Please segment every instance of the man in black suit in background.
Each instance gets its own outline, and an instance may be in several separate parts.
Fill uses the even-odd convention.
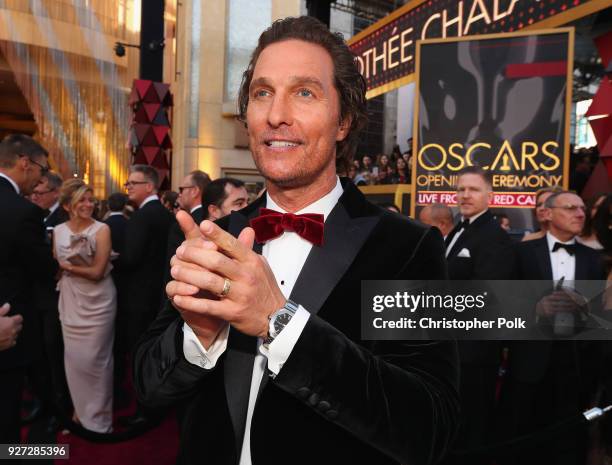
[[[162,305],[162,295],[160,291],[164,283],[164,271],[166,267],[166,251],[169,230],[174,217],[161,203],[157,194],[160,181],[158,173],[153,167],[145,165],[133,165],[130,170],[130,174],[125,185],[130,200],[139,207],[128,220],[125,236],[124,249],[118,264],[125,271],[126,281],[124,289],[126,294],[127,349],[131,354],[135,344],[155,318]],[[122,423],[133,426],[146,420],[140,407],[135,416],[125,418]]]
[[[133,165],[126,186],[129,199],[139,207],[130,218],[127,224],[123,253],[120,258],[120,266],[126,270],[126,300],[130,334],[128,340],[134,344],[154,319],[161,306],[161,295],[159,290],[162,286],[168,234],[174,216],[160,202],[157,194],[159,182],[159,176],[155,168],[145,165]]]
[[[489,206],[493,195],[491,175],[479,166],[469,166],[459,172],[457,182],[457,202],[461,216],[460,221],[445,239],[449,276],[453,280],[491,280],[512,279],[513,267],[513,251],[510,237],[499,225],[489,210]],[[496,382],[501,358],[501,345],[496,341],[463,341],[458,344],[461,367],[460,395],[462,411],[461,424],[456,444],[456,449],[469,450],[481,447],[488,441],[494,421],[495,395]]]
[[[59,195],[63,180],[58,174],[50,171],[45,174],[41,179],[39,183],[34,189],[31,196],[31,200],[45,211],[46,215],[44,221],[45,228],[49,234],[54,227],[68,220],[69,216],[65,209],[59,205]]]
[[[126,303],[126,272],[122,268],[122,262],[121,258],[124,252],[125,235],[128,220],[124,214],[124,209],[129,198],[123,193],[116,192],[109,196],[107,202],[110,213],[104,222],[109,226],[111,234],[111,241],[113,254],[112,261],[113,268],[111,274],[117,293],[117,310],[115,324],[115,334],[113,354],[114,362],[114,404],[123,406],[127,400],[127,396],[122,387],[126,373],[128,349],[128,322],[126,313],[128,309]]]
[[[8,135],[0,144],[0,239],[0,303],[9,303],[11,307],[8,314],[15,329],[21,325],[19,314],[23,319],[23,331],[15,336],[12,347],[0,352],[0,443],[19,443],[20,413],[20,403],[25,367],[39,356],[42,342],[33,331],[33,321],[37,320],[33,286],[35,281],[53,276],[57,271],[57,264],[52,256],[50,247],[45,241],[45,232],[43,224],[44,212],[36,205],[21,196],[30,194],[48,168],[47,151],[27,135]]]
[[[53,416],[54,407],[57,406],[67,412],[71,406],[64,368],[64,349],[61,325],[58,308],[59,293],[56,289],[57,282],[54,276],[50,275],[44,280],[39,281],[35,292],[41,319],[41,337],[44,341],[45,356],[28,370],[28,376],[32,384],[34,394],[42,400],[42,412],[52,416],[48,428],[53,429],[57,427],[57,422]],[[60,190],[63,180],[59,174],[50,171],[44,174],[32,193],[30,200],[45,211],[44,224],[50,249],[53,231],[54,227],[68,220],[69,216],[67,212],[59,203]],[[36,410],[36,406],[29,416],[34,417]]]
[[[600,358],[601,344],[591,342],[561,341],[516,341],[510,346],[508,372],[502,397],[503,415],[501,422],[506,429],[505,438],[529,433],[577,414],[588,407],[587,403],[592,395],[597,372],[602,368],[596,364]],[[606,275],[601,253],[577,242],[576,238],[582,231],[585,219],[585,207],[581,198],[576,194],[564,191],[555,193],[546,199],[544,206],[549,229],[543,238],[523,242],[516,244],[516,278],[524,280],[541,280],[550,281],[552,286],[562,281],[562,285],[571,288],[576,280],[606,280]],[[576,430],[546,441],[508,462],[512,464],[525,464],[578,465],[586,462],[586,431]],[[570,294],[563,290],[558,290],[540,300],[536,308],[537,319],[547,321],[554,328],[556,315],[569,314],[578,310]]]
[[[247,122],[254,161],[266,180],[267,192],[254,203],[214,223],[206,220],[198,228],[186,213],[176,215],[188,240],[173,259],[173,280],[166,286],[170,300],[140,342],[134,362],[134,380],[140,399],[151,407],[178,405],[182,412],[179,464],[296,465],[434,463],[443,455],[455,429],[457,372],[455,344],[451,342],[369,341],[361,340],[360,289],[362,279],[445,279],[446,273],[440,232],[370,204],[349,179],[336,177],[337,163],[344,167],[352,158],[366,118],[365,83],[345,42],[312,16],[275,21],[262,35],[245,75],[239,97],[242,118]]]
[[[204,193],[203,207],[205,211],[205,218],[214,221],[229,215],[233,211],[237,211],[247,206],[248,202],[248,194],[243,181],[234,178],[224,177],[212,181],[207,187]]]

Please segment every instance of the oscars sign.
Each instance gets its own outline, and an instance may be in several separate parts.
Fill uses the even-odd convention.
[[[571,74],[573,67],[573,28],[542,31],[480,36],[472,38],[427,40],[418,43],[416,57],[417,92],[415,101],[413,187],[412,215],[416,215],[423,206],[435,203],[456,205],[455,192],[458,172],[466,166],[477,165],[492,173],[494,193],[492,208],[533,209],[535,192],[543,187],[566,186],[569,157],[569,112],[571,105]],[[515,227],[532,227],[531,218],[527,211],[507,211]]]

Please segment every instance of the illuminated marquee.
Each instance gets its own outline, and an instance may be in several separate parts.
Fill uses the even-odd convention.
[[[366,79],[369,98],[401,86],[413,80],[416,41],[421,39],[444,38],[455,38],[471,35],[518,31],[522,29],[557,26],[599,10],[609,7],[609,0],[464,0],[456,1],[432,0],[428,1],[416,0],[399,9],[349,40],[349,44],[356,58],[360,70]]]

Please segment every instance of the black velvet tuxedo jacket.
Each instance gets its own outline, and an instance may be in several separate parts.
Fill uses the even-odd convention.
[[[511,238],[499,225],[489,210],[487,210],[467,227],[461,234],[447,257],[450,280],[467,280],[486,279],[491,280],[512,279],[514,254],[512,248]],[[469,251],[470,257],[459,256],[460,251],[465,248]],[[446,239],[447,244],[451,242],[453,233],[458,229],[456,227]]]
[[[458,374],[456,348],[453,342],[362,341],[360,337],[360,295],[361,279],[445,279],[446,272],[442,239],[437,229],[427,229],[406,218],[370,204],[352,183],[343,180],[344,193],[326,221],[324,246],[312,248],[290,297],[309,311],[311,315],[288,360],[274,379],[264,375],[253,414],[250,438],[253,465],[318,464],[427,464],[436,462],[445,451],[455,431],[458,406],[457,394]],[[168,303],[138,345],[134,362],[134,380],[140,401],[153,408],[179,404],[182,419],[179,464],[237,464],[243,439],[257,339],[231,329],[227,349],[213,370],[205,370],[186,361],[183,354],[182,318]],[[248,207],[221,220],[220,225],[236,236],[266,203],[264,196]]]
[[[141,208],[134,212],[128,221],[125,236],[124,249],[122,254],[119,258],[119,265],[126,274],[126,310],[128,315],[130,338],[134,343],[144,332],[148,326],[155,318],[161,306],[161,290],[164,274],[168,232],[173,219],[172,214],[163,206],[158,199],[147,203]]]
[[[577,344],[572,341],[528,341],[514,343],[511,349],[509,360],[510,364],[511,376],[518,380],[529,383],[539,382],[545,375],[550,363],[556,358],[562,357],[576,361],[569,369],[578,372],[581,368],[579,350],[584,344]],[[550,280],[552,285],[553,275],[549,249],[546,237],[538,239],[515,244],[516,258],[515,278],[522,280]],[[576,242],[575,265],[575,280],[605,280],[606,276],[602,256],[600,252]]]
[[[41,341],[34,330],[39,323],[40,317],[36,312],[37,305],[33,290],[39,281],[52,278],[57,271],[58,266],[52,255],[51,249],[45,239],[45,230],[43,225],[44,211],[33,203],[17,194],[12,185],[5,178],[0,178],[0,245],[0,305],[8,301],[11,305],[10,315],[19,314],[23,315],[23,329],[17,340],[17,345],[0,353],[0,371],[26,365],[39,355]]]

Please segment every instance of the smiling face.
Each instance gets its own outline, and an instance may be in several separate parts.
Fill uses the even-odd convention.
[[[330,177],[334,177],[336,170],[335,162],[336,142],[345,139],[350,124],[340,124],[340,106],[338,93],[334,85],[334,68],[332,60],[327,51],[320,46],[298,40],[287,40],[272,44],[264,49],[257,60],[249,90],[249,99],[246,116],[251,151],[256,165],[268,182],[282,188],[302,187],[321,182],[329,182]]]
[[[71,218],[88,219],[92,217],[95,206],[94,200],[92,192],[88,190],[74,203],[71,204],[69,213]]]

